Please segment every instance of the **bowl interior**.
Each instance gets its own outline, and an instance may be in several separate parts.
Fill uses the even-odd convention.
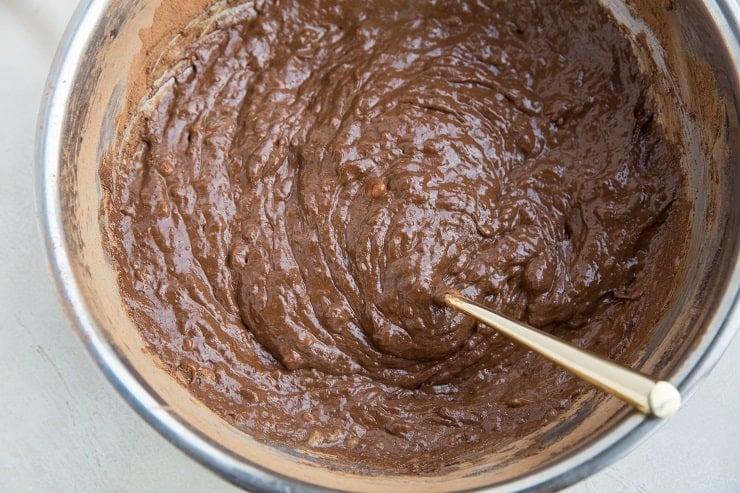
[[[351,490],[444,491],[492,486],[523,488],[546,483],[555,488],[601,467],[657,425],[613,399],[594,394],[584,396],[563,422],[522,438],[520,444],[430,477],[392,476],[334,466],[327,457],[303,455],[259,442],[225,422],[189,394],[147,351],[143,340],[123,307],[112,267],[102,248],[98,165],[117,142],[125,123],[125,99],[134,88],[128,77],[142,66],[140,31],[155,24],[159,4],[178,5],[173,0],[134,0],[127,3],[93,0],[80,8],[57,60],[39,151],[44,171],[42,188],[52,266],[64,291],[69,313],[100,365],[133,406],[171,440],[236,483],[257,488],[287,489],[293,483]],[[668,129],[688,149],[685,165],[694,197],[688,263],[676,272],[676,291],[645,351],[635,361],[635,367],[676,384],[687,392],[717,358],[733,329],[730,318],[737,315],[739,214],[736,195],[740,187],[739,105],[738,40],[723,3],[677,2],[674,9],[609,2],[610,9],[627,27],[646,65],[667,75],[663,86],[656,88]],[[184,28],[209,1],[199,0],[182,10],[179,22]],[[228,2],[216,2],[216,8],[225,8]]]

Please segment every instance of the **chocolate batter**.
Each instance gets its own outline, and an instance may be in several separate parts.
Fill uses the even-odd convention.
[[[657,120],[648,77],[641,73],[629,40],[603,8],[591,2],[364,1],[294,0],[233,9],[179,52],[172,75],[155,84],[130,125],[117,159],[102,168],[107,243],[127,306],[153,351],[198,398],[238,427],[261,439],[395,472],[432,471],[494,449],[558,419],[589,387],[546,361],[441,304],[440,295],[450,289],[614,359],[633,363],[672,291],[669,280],[654,273],[678,268],[685,249],[686,187],[676,145],[668,141]]]

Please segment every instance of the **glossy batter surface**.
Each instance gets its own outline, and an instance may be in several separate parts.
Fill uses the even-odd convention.
[[[232,9],[210,30],[182,51],[177,70],[156,89],[131,124],[119,158],[103,169],[107,246],[117,270],[124,299],[154,352],[192,392],[222,416],[259,438],[396,471],[428,471],[501,447],[557,418],[587,386],[544,361],[438,302],[450,289],[608,356],[634,359],[671,291],[670,278],[650,274],[679,266],[686,241],[676,225],[685,220],[684,177],[676,157],[680,151],[663,137],[649,96],[649,78],[640,73],[630,44],[603,8],[589,2],[295,1]]]

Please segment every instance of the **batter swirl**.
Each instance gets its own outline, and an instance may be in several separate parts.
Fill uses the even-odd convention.
[[[685,219],[683,174],[678,165],[678,148],[667,140],[656,122],[647,79],[640,73],[630,44],[603,8],[590,3],[434,1],[426,2],[297,0],[231,8],[192,44],[181,48],[174,68],[144,103],[116,162],[103,170],[108,240],[126,302],[152,347],[195,393],[232,422],[263,438],[311,447],[396,470],[435,468],[474,452],[493,448],[554,418],[581,392],[582,384],[440,303],[440,295],[450,289],[613,357],[630,354],[653,320],[644,313],[661,308],[671,287],[650,285],[648,270],[667,267],[658,252],[673,251],[670,263],[679,264],[685,245],[675,226]]]

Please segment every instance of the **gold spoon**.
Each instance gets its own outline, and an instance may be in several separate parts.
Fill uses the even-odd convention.
[[[455,293],[444,294],[444,302],[450,307],[468,315],[486,324],[568,370],[584,380],[625,401],[644,413],[660,418],[668,418],[678,410],[681,404],[681,398],[677,389],[670,383],[656,380],[560,340],[551,335],[492,311],[484,306]]]

